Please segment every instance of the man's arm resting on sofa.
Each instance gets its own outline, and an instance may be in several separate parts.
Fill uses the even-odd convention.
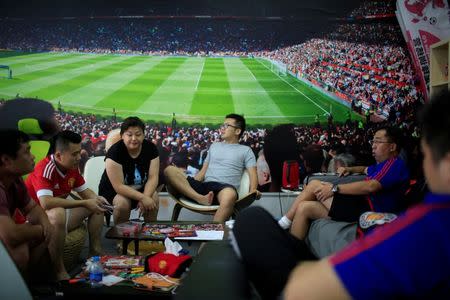
[[[258,184],[257,171],[256,166],[252,167],[247,168],[247,169],[249,176],[250,185],[249,189],[249,193],[257,193],[255,194],[256,199],[262,198],[261,197],[261,193],[257,190]]]
[[[208,168],[208,163],[206,162],[205,161],[201,169],[194,177],[194,179],[198,180],[199,181],[203,181],[205,177],[206,172]]]

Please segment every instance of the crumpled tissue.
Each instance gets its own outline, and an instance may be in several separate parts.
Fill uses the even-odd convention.
[[[164,240],[165,250],[166,248],[165,253],[169,253],[174,255],[179,256],[179,251],[183,249],[181,245],[177,242],[173,242],[171,239],[167,238]]]

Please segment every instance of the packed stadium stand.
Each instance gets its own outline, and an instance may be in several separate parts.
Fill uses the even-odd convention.
[[[288,17],[306,8],[298,4],[293,11],[285,8],[271,11],[282,14],[280,18],[266,18],[265,11],[240,9],[235,11],[229,6],[212,8],[179,6],[175,9],[164,4],[145,10],[134,8],[120,9],[96,8],[90,12],[110,16],[85,18],[86,10],[79,9],[71,12],[74,18],[63,18],[59,17],[35,19],[19,18],[13,19],[3,18],[0,30],[0,48],[28,51],[64,51],[106,53],[161,55],[189,55],[260,56],[284,63],[292,73],[313,83],[326,91],[333,92],[351,103],[354,110],[363,114],[362,106],[364,102],[367,111],[383,113],[388,121],[404,128],[410,134],[417,129],[414,124],[415,114],[424,98],[416,88],[415,74],[398,25],[394,17],[395,1],[365,1],[352,10],[348,10],[344,18],[330,17],[321,19],[322,26],[316,21],[311,21],[316,27],[313,34],[302,18]],[[208,148],[209,144],[218,139],[218,131],[204,128],[176,128],[152,126],[147,132],[148,137],[172,155],[180,150],[200,151]],[[350,152],[358,154],[366,152],[360,146],[370,132],[359,129],[350,121],[346,127],[334,126],[329,128],[327,138],[322,135],[325,131],[311,127],[296,127],[299,143],[319,143],[326,149],[344,144],[347,148],[358,147]],[[98,117],[60,112],[57,117],[64,129],[71,129],[89,137],[88,155],[102,152],[96,146],[111,128],[117,127],[119,123]],[[246,132],[244,140],[257,154],[262,145],[265,129]],[[115,16],[136,14],[140,12],[146,16],[138,18],[129,17],[119,18]],[[213,15],[208,18],[202,18],[197,15]],[[308,13],[318,13],[310,8]]]
[[[350,19],[336,19],[332,22],[335,26],[330,30],[329,20],[320,27],[317,21],[313,25],[305,26],[304,21],[285,17],[277,19],[257,17],[219,17],[201,18],[190,15],[181,18],[182,11],[177,11],[178,17],[155,17],[156,12],[150,13],[149,18],[87,18],[39,20],[4,19],[0,31],[0,48],[28,51],[67,51],[101,53],[165,55],[202,55],[245,56],[249,55],[269,58],[286,64],[291,72],[300,76],[328,91],[334,92],[340,97],[351,103],[358,112],[363,105],[366,110],[372,108],[381,115],[388,116],[391,111],[398,112],[400,107],[423,101],[423,96],[416,87],[417,83],[413,67],[398,25],[394,17],[394,1],[370,1],[364,3],[348,15]],[[308,32],[315,25],[314,34]],[[365,16],[375,16],[368,19],[362,18]]]

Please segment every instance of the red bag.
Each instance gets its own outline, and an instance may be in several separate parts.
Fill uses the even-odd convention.
[[[282,182],[282,188],[290,190],[297,190],[299,187],[299,164],[298,162],[293,160],[288,160],[290,161],[284,161],[283,165]]]
[[[176,256],[172,254],[160,252],[147,258],[147,266],[149,272],[155,272],[164,275],[168,275],[172,277],[180,277],[185,270],[192,262],[192,257],[188,255],[184,255]]]

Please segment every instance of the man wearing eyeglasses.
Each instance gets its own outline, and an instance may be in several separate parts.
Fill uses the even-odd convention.
[[[364,211],[386,212],[398,212],[401,207],[401,201],[407,189],[409,180],[409,173],[403,160],[399,158],[401,134],[396,128],[388,127],[382,127],[376,131],[371,143],[373,156],[377,164],[370,166],[340,167],[336,172],[341,176],[346,176],[353,173],[363,173],[367,175],[366,180],[344,184],[334,184],[314,180],[309,183],[305,189],[297,198],[287,213],[279,222],[282,227],[286,228],[290,227],[291,234],[298,238],[303,240],[308,232],[310,219],[331,219],[335,221],[355,222]]]
[[[203,205],[210,205],[218,203],[219,207],[214,217],[214,221],[223,222],[227,220],[232,214],[234,205],[238,197],[237,191],[239,187],[244,168],[248,171],[250,180],[250,192],[256,192],[258,198],[260,194],[257,190],[257,184],[256,159],[250,147],[239,144],[239,140],[245,130],[246,125],[245,120],[241,115],[233,114],[228,114],[220,128],[222,142],[213,143],[210,147],[202,168],[194,177],[186,177],[184,173],[178,168],[174,166],[167,167],[164,171],[168,185],[175,189],[178,193],[187,197]]]
[[[290,300],[301,299],[449,299],[450,279],[448,266],[450,265],[450,236],[447,231],[450,226],[450,141],[449,137],[450,125],[448,114],[450,107],[450,91],[445,91],[428,101],[420,115],[422,130],[421,146],[424,157],[423,170],[430,191],[421,203],[411,208],[393,222],[376,230],[366,237],[352,244],[344,250],[332,256],[315,263],[304,263],[294,269],[285,288],[284,299]]]
[[[364,211],[388,212],[396,212],[399,202],[403,197],[409,182],[409,173],[402,159],[398,157],[400,146],[401,133],[391,127],[384,127],[377,130],[372,141],[372,152],[377,164],[367,167],[363,166],[355,167],[342,167],[338,169],[338,173],[343,176],[355,173],[363,173],[367,175],[365,180],[344,184],[335,185],[315,180],[311,181],[297,198],[286,215],[277,223],[269,213],[260,207],[251,207],[240,213],[234,225],[233,232],[238,249],[247,273],[263,299],[274,299],[280,294],[288,279],[288,275],[299,261],[325,257],[338,251],[356,239],[357,226],[355,222]],[[290,228],[290,235],[279,227]],[[309,221],[317,219],[313,224],[309,230]],[[329,286],[323,285],[320,289],[326,290]]]

